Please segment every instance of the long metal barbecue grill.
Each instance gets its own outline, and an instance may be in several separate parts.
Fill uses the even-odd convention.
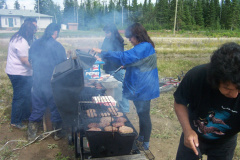
[[[74,133],[73,131],[74,138],[72,141],[75,146],[75,153],[77,157],[81,156],[81,159],[92,157],[107,157],[123,155],[127,155],[131,153],[137,152],[137,148],[135,146],[135,151],[133,151],[133,144],[136,137],[137,133],[133,126],[127,118],[121,111],[119,107],[114,104],[115,102],[111,98],[113,97],[100,95],[98,96],[88,95],[88,97],[85,95],[84,99],[80,98],[78,109],[77,127],[76,127]],[[113,131],[114,127],[110,127],[113,129],[108,131],[104,131],[104,128],[108,126],[114,126],[116,124],[119,117],[124,117],[126,120],[123,125],[133,128],[133,132],[131,133],[123,134],[117,131],[117,133],[114,129]],[[90,152],[86,151],[83,146],[84,137],[86,137],[89,144]],[[95,128],[100,128],[102,131],[91,131],[89,127],[90,124],[94,124],[99,125]],[[101,121],[105,119],[109,121],[105,124]]]
[[[107,157],[125,155],[140,153],[134,142],[137,135],[137,133],[133,126],[126,116],[122,112],[120,107],[116,106],[115,101],[110,97],[105,95],[106,89],[99,83],[96,82],[92,83],[83,79],[83,69],[81,66],[81,62],[78,58],[74,60],[70,59],[55,67],[51,82],[55,101],[64,123],[67,128],[71,128],[71,133],[69,136],[69,144],[74,144],[75,148],[75,156],[82,159],[94,157]],[[114,127],[108,131],[104,130],[105,126],[112,126],[116,125],[119,117],[122,117],[127,121],[123,124],[133,129],[132,133],[121,133],[114,130]],[[93,131],[88,127],[92,123],[97,124],[98,131]],[[103,118],[110,119],[108,125],[100,125]],[[84,139],[88,141],[89,145],[89,149],[84,148]],[[85,59],[89,58],[92,64],[93,60],[89,57],[85,55]]]

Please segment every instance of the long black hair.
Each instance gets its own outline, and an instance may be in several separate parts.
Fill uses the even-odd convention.
[[[60,26],[59,25],[55,23],[52,23],[48,25],[44,32],[43,36],[41,38],[42,41],[48,40],[48,39],[52,38],[52,34],[53,35],[55,31],[57,31],[59,35],[60,30]]]
[[[117,28],[115,24],[108,24],[110,25],[105,25],[103,29],[103,31],[107,32],[111,32],[111,37],[109,37],[113,40],[117,39],[119,42],[123,43],[124,41],[124,40],[120,34],[119,33]]]
[[[229,82],[233,83],[233,84],[237,85],[237,88],[240,89],[240,45],[236,43],[232,42],[228,43],[224,43],[220,48],[213,52],[208,69],[208,80],[210,83],[214,88],[218,88],[220,84],[220,83]]]
[[[29,45],[32,40],[33,40],[33,36],[35,32],[36,28],[36,26],[31,22],[24,22],[21,26],[18,32],[17,32],[11,37],[10,42],[11,42],[16,39],[17,40],[21,40],[23,37],[28,43]]]
[[[135,37],[136,39],[139,43],[143,42],[147,42],[151,43],[153,47],[155,47],[154,43],[151,39],[147,33],[146,29],[139,23],[135,23],[131,25],[125,30],[125,36],[126,38],[130,38]]]

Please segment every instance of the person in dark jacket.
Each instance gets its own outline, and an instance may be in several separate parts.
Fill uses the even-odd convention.
[[[102,47],[101,49],[105,51],[124,51],[124,41],[122,37],[119,33],[116,26],[113,24],[109,24],[111,25],[106,25],[103,29],[106,35],[102,45]],[[119,85],[115,90],[115,95],[121,95],[120,97],[122,97],[122,100],[119,101],[119,105],[124,113],[128,113],[129,111],[129,104],[128,99],[126,99],[122,93],[122,85]],[[113,62],[113,61],[107,59],[103,59],[103,60],[105,63],[103,66],[103,68],[107,74],[111,74],[120,67],[122,66],[118,64]],[[126,70],[122,69],[121,70],[114,74],[114,78],[119,81],[122,82],[123,82],[125,71]]]
[[[151,132],[152,127],[150,115],[150,103],[152,99],[159,97],[160,93],[159,88],[159,82],[157,64],[157,58],[153,42],[148,35],[146,30],[142,25],[138,23],[134,23],[127,28],[125,32],[125,36],[127,37],[134,47],[132,49],[125,51],[104,51],[100,49],[94,48],[92,49],[97,53],[99,53],[102,58],[110,60],[116,63],[125,67],[126,71],[125,77],[123,83],[123,93],[126,98],[133,101],[138,113],[140,130],[138,140],[143,146],[145,149],[149,149],[149,143]]]
[[[183,130],[180,140],[176,158],[176,160],[198,160],[200,154],[206,154],[208,160],[232,160],[237,143],[237,137],[240,130],[240,124],[239,126],[240,116],[240,45],[232,42],[224,44],[212,54],[210,63],[200,65],[193,68],[186,74],[174,94],[175,101],[174,104],[175,111]]]
[[[47,27],[42,37],[34,42],[31,47],[29,51],[29,61],[32,65],[33,71],[33,77],[32,100],[32,111],[31,115],[29,119],[28,132],[28,139],[33,140],[36,136],[38,126],[42,119],[47,107],[51,108],[50,109],[51,115],[51,121],[53,125],[53,129],[57,129],[61,128],[62,121],[53,98],[53,95],[51,87],[51,79],[53,71],[56,65],[66,60],[67,59],[65,50],[63,46],[58,42],[56,40],[60,31],[60,26],[54,23],[50,23]],[[55,141],[56,140],[60,139],[58,132],[54,137]]]

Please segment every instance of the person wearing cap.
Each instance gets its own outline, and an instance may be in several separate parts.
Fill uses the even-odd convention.
[[[232,160],[237,143],[237,137],[240,130],[240,94],[240,45],[232,42],[223,44],[222,46],[213,52],[209,63],[197,66],[188,71],[188,72],[183,79],[174,94],[174,100],[175,98],[174,106],[176,114],[182,127],[183,132],[181,136],[176,157],[177,160],[197,160],[201,154],[206,154],[209,160]]]
[[[157,64],[157,58],[156,53],[154,47],[155,47],[153,42],[148,35],[144,27],[139,23],[134,23],[127,28],[125,32],[125,36],[127,37],[134,47],[132,49],[124,51],[104,51],[97,48],[93,48],[93,51],[100,54],[101,58],[110,60],[116,63],[125,67],[126,71],[125,77],[123,81],[123,93],[126,98],[133,101],[136,108],[139,119],[139,128],[140,126],[139,136],[137,141],[139,145],[142,145],[146,150],[149,149],[149,144],[152,126],[150,115],[150,104],[152,99],[159,97],[160,93],[159,88],[159,82]]]

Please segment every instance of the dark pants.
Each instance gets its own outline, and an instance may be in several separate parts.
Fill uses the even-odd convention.
[[[11,124],[21,124],[23,120],[27,120],[29,117],[31,113],[31,95],[32,81],[32,77],[30,76],[11,75],[10,75],[8,75],[9,78],[12,84],[13,90],[12,106],[11,119]]]
[[[236,135],[232,137],[227,141],[225,142],[220,144],[212,143],[206,143],[199,141],[199,148],[202,154],[204,154],[208,156],[208,160],[232,160],[233,158],[235,148],[237,144],[237,135]],[[179,145],[177,153],[176,160],[198,160],[198,156],[196,156],[192,149],[187,148],[184,144],[184,135],[182,134],[181,136]]]
[[[58,111],[55,103],[54,100],[50,84],[48,87],[41,88],[35,87],[33,87],[32,92],[32,111],[29,121],[38,122],[42,120],[44,114],[48,106],[50,108],[51,116],[51,121],[54,122],[59,122],[61,121],[61,117]]]
[[[139,125],[140,129],[139,136],[144,136],[144,140],[142,141],[147,142],[149,142],[152,128],[151,120],[150,115],[150,104],[151,100],[147,100],[149,101],[133,101],[134,104],[136,108],[138,116],[139,116]]]

